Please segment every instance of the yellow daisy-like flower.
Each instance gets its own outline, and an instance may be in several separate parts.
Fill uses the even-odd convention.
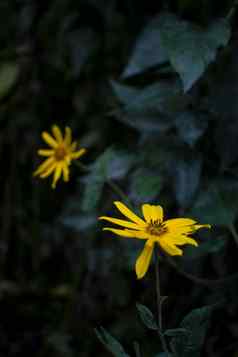
[[[52,130],[53,136],[46,132],[43,132],[42,135],[43,140],[50,146],[50,149],[41,149],[37,151],[39,155],[47,158],[37,169],[33,174],[34,176],[38,176],[41,178],[45,178],[53,174],[53,178],[52,187],[54,189],[58,180],[59,180],[62,174],[64,182],[69,182],[69,168],[71,161],[80,158],[87,150],[83,148],[77,150],[77,142],[72,142],[72,133],[70,128],[68,127],[65,128],[65,134],[64,137],[60,129],[57,125],[53,125]]]
[[[183,250],[177,247],[187,244],[198,246],[198,243],[193,239],[188,236],[203,227],[210,228],[212,227],[208,224],[197,224],[197,222],[189,218],[176,218],[163,221],[163,208],[158,205],[142,204],[142,211],[144,218],[144,220],[135,214],[125,205],[121,202],[117,201],[113,203],[123,215],[131,221],[103,216],[98,218],[104,220],[105,220],[123,227],[125,229],[118,229],[107,227],[102,229],[105,230],[110,231],[122,237],[135,238],[146,240],[146,242],[143,250],[137,259],[135,268],[138,280],[139,279],[143,278],[148,269],[152,255],[155,243],[157,243],[164,251],[170,255],[183,255]]]

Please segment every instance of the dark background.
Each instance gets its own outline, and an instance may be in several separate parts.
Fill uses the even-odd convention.
[[[176,328],[187,313],[194,309],[217,302],[221,302],[212,314],[205,338],[200,347],[202,356],[238,356],[237,276],[218,284],[197,279],[218,279],[231,276],[238,272],[236,223],[238,210],[238,105],[238,82],[237,17],[234,1],[190,0],[158,1],[146,0],[96,0],[0,1],[0,172],[1,193],[0,208],[0,355],[9,357],[32,355],[39,357],[105,356],[109,354],[97,338],[93,328],[102,326],[120,341],[131,356],[135,356],[133,341],[140,343],[142,356],[155,356],[163,350],[156,333],[144,327],[135,308],[138,301],[156,312],[155,279],[152,264],[145,278],[137,281],[134,269],[136,258],[142,249],[141,242],[123,239],[101,231],[103,224],[96,219],[100,214],[117,215],[112,202],[121,198],[113,187],[115,182],[132,202],[137,211],[144,202],[162,204],[167,217],[185,216],[197,218],[201,223],[213,224],[211,232],[203,231],[198,234],[199,248],[186,248],[184,256],[173,260],[177,267],[170,266],[163,258],[160,271],[162,294],[169,296],[163,305],[164,328]],[[32,173],[40,162],[36,150],[44,145],[40,137],[42,130],[50,131],[53,124],[72,127],[74,137],[88,153],[80,160],[91,169],[88,175],[72,164],[70,183],[58,183],[56,190],[51,190],[50,181],[33,178]],[[143,34],[155,17],[163,15],[166,10],[178,17],[171,29],[164,32],[165,40],[162,47],[158,32],[159,25],[153,25],[145,39]],[[216,30],[208,41],[208,28],[226,17],[228,33]],[[188,74],[186,80],[176,65],[179,54]],[[182,30],[185,34],[181,41],[178,27],[182,20],[188,23]],[[203,33],[201,43],[196,41],[197,33]],[[163,48],[167,46],[171,51],[168,58]],[[174,53],[178,38],[181,47]],[[178,356],[196,356],[193,352]],[[194,60],[186,58],[194,54]],[[173,35],[174,43],[167,34]],[[201,62],[197,63],[200,54]]]

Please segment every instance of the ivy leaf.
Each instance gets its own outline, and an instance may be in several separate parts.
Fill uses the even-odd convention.
[[[183,83],[184,91],[188,91],[196,81],[200,78],[211,62],[215,60],[217,50],[222,46],[226,46],[230,38],[230,24],[223,19],[217,20],[205,29],[188,22],[181,20],[173,14],[165,13],[160,16],[161,39],[164,47],[167,51],[171,65],[179,75]]]
[[[99,328],[101,329],[95,329],[95,332],[97,336],[101,343],[105,346],[108,351],[112,353],[113,356],[118,357],[129,357],[129,356],[124,350],[124,349],[120,343],[111,335],[102,327]]]
[[[142,321],[146,327],[153,330],[157,330],[158,328],[157,324],[155,320],[154,316],[150,310],[145,306],[137,303],[136,306],[139,313],[140,317]]]
[[[146,25],[142,32],[138,37],[130,59],[128,64],[122,76],[124,78],[136,75],[155,66],[162,64],[168,61],[168,57],[167,52],[163,47],[161,39],[160,28],[160,23],[156,17]]]
[[[209,326],[209,323],[212,311],[216,306],[212,305],[192,310],[182,321],[178,329],[171,330],[174,336],[171,341],[170,346],[176,357],[188,357],[192,356],[199,357],[200,355],[200,351],[203,345],[206,333]],[[168,331],[169,335],[172,334]]]
[[[200,192],[194,205],[191,211],[191,215],[199,220],[199,221],[211,224],[218,225],[229,226],[233,224],[235,220],[238,213],[238,208],[237,204],[238,196],[238,186],[237,181],[229,180],[224,180],[211,183],[207,189]]]

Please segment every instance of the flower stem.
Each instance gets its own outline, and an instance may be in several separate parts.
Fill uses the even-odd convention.
[[[162,310],[163,296],[161,296],[160,282],[159,271],[159,256],[157,247],[155,247],[154,252],[155,267],[156,283],[156,289],[157,309],[158,329],[158,334],[161,341],[162,346],[164,351],[168,357],[170,356],[166,340],[163,333],[162,314]]]
[[[137,357],[141,357],[140,348],[139,344],[137,344],[139,343],[135,341],[134,343],[133,343],[136,356]]]
[[[132,205],[127,196],[126,195],[116,183],[109,179],[109,180],[106,181],[107,183],[116,194],[120,197],[123,202],[125,202],[128,206],[129,207],[132,209]]]
[[[131,203],[126,195],[117,184],[110,179],[107,179],[106,182],[115,193],[119,196],[121,200],[127,204],[132,210],[133,208]],[[90,169],[85,165],[78,161],[75,162],[75,163],[78,168],[79,168],[86,173],[89,173],[90,171]]]

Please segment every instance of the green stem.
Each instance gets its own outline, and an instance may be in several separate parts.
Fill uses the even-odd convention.
[[[106,182],[110,187],[120,198],[123,202],[125,202],[132,210],[132,205],[127,196],[126,195],[117,184],[110,179],[107,179]],[[79,168],[86,173],[89,173],[90,171],[90,169],[85,165],[78,161],[75,162],[75,163],[78,168]]]
[[[137,357],[141,357],[140,348],[139,344],[137,344],[139,343],[135,341],[134,343],[133,343],[136,356]]]
[[[79,161],[75,161],[74,164],[76,166],[86,173],[89,173],[90,171],[90,169],[85,165]]]
[[[216,289],[219,287],[225,286],[230,284],[235,281],[233,280],[238,280],[238,273],[235,273],[227,277],[218,279],[206,279],[195,276],[185,271],[181,268],[174,262],[173,258],[166,256],[166,260],[168,264],[174,268],[179,274],[187,278],[195,283],[205,286],[211,289]]]
[[[159,256],[157,247],[155,247],[154,254],[155,265],[156,285],[156,291],[157,305],[157,309],[158,329],[158,334],[161,341],[162,346],[164,351],[168,357],[170,356],[166,340],[163,333],[162,314],[162,308],[163,298],[161,295],[160,283],[159,270]]]
[[[116,194],[120,197],[122,201],[128,205],[128,208],[129,206],[132,210],[132,205],[127,196],[126,195],[117,184],[109,179],[109,180],[106,181],[107,183]]]

